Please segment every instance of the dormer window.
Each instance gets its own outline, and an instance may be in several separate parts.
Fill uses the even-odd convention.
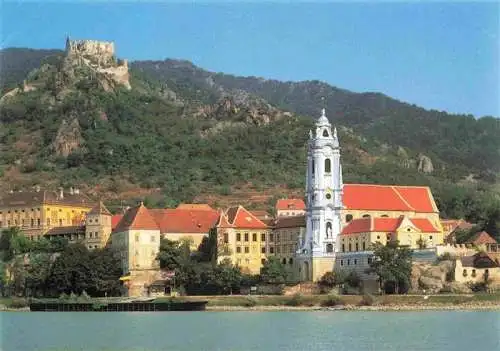
[[[329,137],[329,134],[327,129],[324,129],[323,132],[323,137]]]

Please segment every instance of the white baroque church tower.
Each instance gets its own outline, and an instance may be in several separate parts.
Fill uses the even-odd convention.
[[[343,189],[342,170],[340,159],[340,150],[336,127],[332,132],[332,127],[326,116],[324,108],[321,116],[315,123],[315,132],[310,131],[307,155],[306,196],[306,231],[305,238],[301,238],[299,245],[298,259],[301,281],[318,281],[326,271],[333,271],[338,238],[341,231],[342,189]]]

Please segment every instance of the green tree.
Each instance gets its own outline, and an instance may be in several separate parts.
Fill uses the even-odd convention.
[[[331,289],[336,286],[336,276],[335,272],[330,271],[323,274],[323,275],[318,282],[318,283],[321,287]]]
[[[43,297],[46,293],[47,286],[50,273],[51,261],[50,254],[43,252],[33,252],[28,255],[28,264],[26,267],[26,288],[30,291],[33,296],[38,296],[39,292]]]
[[[286,268],[277,257],[272,256],[265,262],[261,269],[260,275],[263,282],[271,284],[281,284],[285,282],[287,275]]]
[[[389,285],[395,285],[395,293],[403,293],[410,285],[410,279],[412,267],[412,250],[407,247],[399,246],[398,242],[389,241],[385,246],[379,243],[374,244],[374,255],[367,272],[377,274],[380,286],[381,289]]]

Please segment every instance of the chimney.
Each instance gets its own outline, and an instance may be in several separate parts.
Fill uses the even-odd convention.
[[[61,186],[59,189],[59,193],[58,195],[59,199],[63,199],[64,198],[64,194],[63,189]]]
[[[70,195],[74,195],[74,191],[73,187],[70,187],[69,192]]]

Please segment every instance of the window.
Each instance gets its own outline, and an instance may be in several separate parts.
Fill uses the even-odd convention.
[[[267,234],[263,233],[261,235],[261,241],[264,242],[266,241],[266,235]]]
[[[370,215],[369,214],[365,214],[361,217],[364,218],[370,218]]]
[[[312,173],[314,176],[315,170],[315,163],[313,159],[312,164]]]
[[[326,160],[325,158],[325,173],[331,173],[331,161],[328,157]]]
[[[344,265],[344,261],[342,260],[340,260],[340,265],[343,266]]]
[[[293,263],[293,258],[289,258],[289,264],[292,265]]]
[[[244,248],[244,252],[247,253],[249,253],[249,247],[248,246]]]
[[[472,277],[476,277],[476,270],[474,269],[472,269],[472,274],[471,275]]]
[[[151,235],[150,240],[152,243],[156,241],[156,237],[153,235]],[[97,234],[98,234],[97,232],[95,233],[96,235],[97,238]]]
[[[139,234],[135,234],[135,242],[139,242]]]
[[[331,194],[329,193],[326,194],[326,199],[329,200],[331,199]]]
[[[261,264],[264,265],[266,261],[266,259],[261,259]]]
[[[241,233],[237,233],[236,236],[236,241],[241,241]]]
[[[63,220],[61,219],[59,219],[59,226],[62,226],[63,224]]]
[[[372,263],[372,259],[373,258],[369,257],[367,259],[368,264],[371,264]]]
[[[249,233],[245,233],[244,236],[245,243],[246,242],[250,241],[249,240]]]
[[[255,242],[257,241],[257,233],[253,233],[252,237],[252,241]]]
[[[269,252],[271,253],[269,254],[274,254],[274,247],[270,247]]]
[[[30,222],[31,222],[30,225],[32,227],[34,227],[34,219],[32,218]]]
[[[342,244],[342,252],[345,252],[345,244]]]
[[[276,238],[276,239],[279,243],[280,239],[280,233],[277,233]]]
[[[357,265],[357,259],[354,259],[354,265]]]
[[[467,275],[467,271],[465,268],[463,271],[463,277],[467,277],[468,273]]]
[[[266,253],[266,248],[265,247],[261,247],[261,253],[264,254]]]
[[[366,243],[364,242],[363,241],[362,246],[363,251],[367,250],[366,249]]]
[[[223,238],[224,242],[224,243],[228,243],[229,242],[228,233],[224,233],[224,240]]]
[[[285,265],[286,263],[286,258],[283,258],[282,260],[282,264]]]
[[[359,251],[359,246],[357,242],[356,241],[355,248],[356,246],[356,251]]]
[[[155,237],[153,236],[151,236],[151,242],[155,242]],[[95,232],[94,235],[95,238],[98,238],[98,232]]]
[[[350,265],[350,259],[347,259],[347,265]]]
[[[429,240],[432,240],[433,239],[432,234],[430,237],[429,235]]]
[[[326,245],[326,252],[329,253],[333,253],[333,244],[330,243]]]
[[[51,225],[51,221],[49,217],[47,220],[47,225],[50,226]]]
[[[352,250],[352,246],[350,242],[348,245],[348,251],[351,252]]]
[[[380,239],[380,236],[378,234],[377,239]]]
[[[327,129],[324,129],[323,133],[323,137],[329,137],[329,133],[328,133]]]
[[[236,247],[236,252],[239,253],[241,253],[241,247],[239,246]]]
[[[270,233],[270,241],[273,242],[274,242],[274,234],[272,233]]]
[[[352,221],[353,217],[351,214],[347,214],[345,217],[345,221],[348,222]]]

